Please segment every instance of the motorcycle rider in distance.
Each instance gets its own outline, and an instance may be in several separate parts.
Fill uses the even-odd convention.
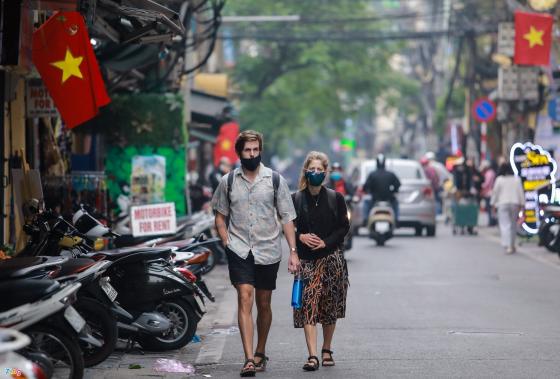
[[[375,203],[381,201],[385,201],[390,203],[393,209],[395,217],[395,221],[398,222],[398,209],[399,211],[398,201],[395,196],[395,195],[399,190],[401,184],[398,178],[393,172],[386,170],[385,164],[386,160],[384,154],[379,154],[376,160],[377,162],[376,169],[368,175],[367,179],[363,187],[364,192],[370,194],[372,198],[370,204],[368,204],[365,214],[366,223],[370,212]]]

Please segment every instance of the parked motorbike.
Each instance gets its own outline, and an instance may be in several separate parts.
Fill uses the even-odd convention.
[[[30,353],[28,359],[15,351],[20,351],[31,343],[31,339],[27,335],[12,329],[0,329],[0,366],[4,371],[4,376],[14,378],[47,379],[52,377],[54,368],[50,360],[45,354],[39,353]]]
[[[35,222],[25,229],[31,231],[31,238],[25,250],[26,254],[30,255],[39,253],[64,254],[74,257],[86,257],[111,261],[113,265],[106,271],[111,283],[105,281],[103,285],[115,300],[118,295],[118,303],[122,308],[114,311],[118,321],[118,325],[121,335],[129,338],[129,344],[136,340],[145,348],[155,350],[167,350],[180,348],[190,342],[195,334],[198,322],[205,312],[205,307],[202,294],[195,284],[190,282],[179,272],[174,271],[170,262],[171,248],[129,248],[95,252],[88,242],[89,238],[63,219],[49,212],[38,214]],[[64,247],[59,246],[60,241],[65,243]]]
[[[206,311],[200,290],[180,273],[175,271],[170,265],[171,249],[159,248],[150,250],[124,249],[92,253],[92,257],[105,259],[114,262],[109,271],[111,282],[118,294],[119,304],[130,313],[123,319],[129,323],[124,324],[121,316],[119,327],[128,333],[130,337],[137,339],[144,348],[155,350],[167,350],[176,349],[184,346],[191,341],[195,334],[198,322]]]
[[[44,279],[55,278],[58,282],[73,281],[82,284],[77,295],[77,300],[73,305],[87,322],[84,328],[86,333],[79,335],[79,341],[84,357],[84,364],[88,367],[99,363],[106,359],[113,351],[117,340],[117,327],[116,320],[111,311],[111,307],[116,307],[101,290],[100,283],[100,278],[111,262],[97,262],[91,259],[82,258],[70,259],[63,257],[17,257],[0,263],[0,278],[5,279]]]
[[[208,264],[208,258],[213,255],[208,249],[199,248],[194,252],[185,252],[177,251],[173,253],[173,261],[175,265],[185,277],[189,277],[197,286],[201,291],[211,302],[215,302],[215,298],[208,288],[202,276],[209,272],[212,268]],[[182,271],[187,269],[187,272]]]
[[[82,284],[78,294],[78,298],[74,306],[84,318],[95,341],[80,341],[80,346],[83,352],[85,366],[89,367],[99,364],[111,355],[115,348],[118,337],[117,321],[116,315],[124,311],[115,301],[116,296],[112,292],[109,282],[109,276],[103,276],[111,265],[110,261],[97,261],[87,258],[74,258],[63,264],[60,271],[53,276],[58,280],[66,280],[66,278],[73,278]]]
[[[560,206],[556,205],[546,205],[542,207],[543,214],[541,218],[541,223],[538,230],[539,244],[540,246],[544,246],[548,251],[560,254]]]
[[[96,240],[102,238],[110,238],[116,247],[153,247],[157,246],[168,247],[175,247],[181,251],[186,251],[192,248],[203,246],[209,247],[213,254],[208,257],[207,265],[210,271],[218,261],[223,260],[225,256],[220,239],[212,237],[214,224],[214,218],[206,212],[198,212],[191,216],[188,216],[178,219],[179,225],[176,233],[172,235],[149,237],[134,237],[130,235],[121,236],[114,232],[90,214],[87,206],[82,205],[80,209],[74,214],[72,223],[77,230],[89,238],[89,245],[93,246]]]
[[[392,238],[395,227],[395,217],[393,209],[390,203],[381,201],[375,203],[369,214],[368,221],[368,225],[369,237],[375,240],[378,246],[383,246],[388,239]]]
[[[79,379],[83,377],[84,363],[77,336],[84,333],[85,321],[71,304],[75,302],[77,292],[82,284],[75,282],[60,283],[51,279],[24,279],[3,280],[0,286],[0,295],[3,300],[0,306],[0,327],[8,327],[22,331],[31,338],[31,344],[22,350],[23,355],[39,353],[46,355],[53,364],[55,377],[60,378]],[[16,292],[19,296],[13,296]]]

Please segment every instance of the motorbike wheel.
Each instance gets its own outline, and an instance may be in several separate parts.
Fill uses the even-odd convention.
[[[31,344],[24,348],[21,354],[26,355],[26,352],[45,354],[53,364],[53,377],[59,378],[78,379],[82,379],[84,371],[84,362],[81,349],[76,338],[65,333],[57,328],[48,325],[36,324],[22,331],[27,334],[32,340]]]
[[[118,329],[116,320],[105,306],[94,299],[81,297],[74,305],[74,306],[86,321],[91,330],[91,332],[94,337],[103,341],[103,346],[99,347],[93,346],[83,341],[80,341],[80,346],[83,352],[85,366],[90,367],[98,364],[102,362],[111,355],[115,348],[118,336]]]
[[[171,323],[171,328],[162,337],[148,336],[140,336],[138,339],[144,349],[156,351],[163,351],[179,349],[191,342],[196,332],[197,326],[197,316],[191,306],[184,300],[179,298],[175,298],[164,301],[157,306],[155,310],[170,319]]]
[[[540,242],[548,251],[556,253],[559,251],[553,247],[553,242],[556,238],[557,230],[557,225],[553,223],[548,223],[539,230],[539,236]]]

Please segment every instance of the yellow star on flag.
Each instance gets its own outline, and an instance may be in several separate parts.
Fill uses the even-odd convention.
[[[53,66],[59,68],[62,72],[62,84],[72,76],[75,76],[83,80],[83,77],[79,67],[83,60],[83,57],[74,57],[71,52],[69,48],[67,48],[65,58],[64,60],[50,63]]]
[[[532,48],[536,45],[544,46],[543,38],[544,30],[538,30],[536,29],[532,26],[530,26],[530,31],[524,35],[523,36],[524,40],[525,38],[529,43],[529,47]]]
[[[222,140],[221,146],[223,150],[229,150],[231,148],[232,144],[230,140],[224,140],[223,142]]]

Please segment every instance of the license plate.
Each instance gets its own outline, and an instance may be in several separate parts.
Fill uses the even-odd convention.
[[[206,313],[206,309],[205,305],[203,301],[200,297],[200,296],[196,294],[195,293],[194,298],[198,305],[202,313]]]
[[[376,222],[375,224],[375,228],[376,232],[381,233],[389,232],[390,226],[388,222]]]
[[[111,302],[115,301],[116,297],[117,297],[118,293],[110,283],[106,281],[101,281],[100,284],[102,289],[106,294],[111,301]]]
[[[64,312],[64,316],[65,318],[75,331],[78,333],[83,329],[86,323],[86,322],[80,314],[76,311],[74,307],[70,306],[69,305]]]

